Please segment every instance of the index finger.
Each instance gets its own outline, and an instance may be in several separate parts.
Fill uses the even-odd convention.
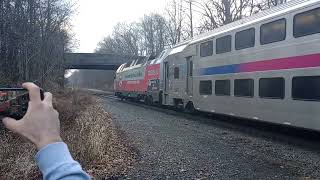
[[[35,102],[41,102],[40,89],[38,86],[33,83],[27,82],[28,83],[24,83],[23,82],[22,87],[28,90],[29,92],[29,97],[30,101]]]

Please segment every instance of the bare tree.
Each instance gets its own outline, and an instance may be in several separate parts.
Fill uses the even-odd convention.
[[[259,0],[261,1],[257,1],[257,5],[259,9],[260,10],[269,9],[275,6],[277,6],[283,4],[287,2],[287,0]]]
[[[192,0],[189,0],[188,4],[189,2],[189,12],[190,26],[190,37],[192,38],[194,36],[193,25],[193,15],[192,4]]]
[[[47,79],[56,81],[61,80],[61,76],[64,71],[62,66],[64,53],[68,48],[71,38],[69,31],[67,30],[69,25],[69,19],[73,11],[73,4],[67,2],[62,0],[0,0],[0,63],[1,67],[0,72],[1,76],[0,83],[9,84],[20,81],[44,81],[44,77],[47,77]]]
[[[166,8],[167,19],[168,23],[166,25],[169,37],[169,41],[170,45],[174,45],[180,42],[183,38],[183,30],[184,16],[184,9],[182,5],[182,0],[172,0],[168,6]]]
[[[167,44],[167,36],[166,21],[162,15],[156,14],[151,14],[149,15],[145,15],[138,23],[134,22],[129,25],[125,23],[119,23],[114,27],[113,32],[111,36],[107,36],[104,40],[99,43],[96,52],[101,53],[112,53],[132,55],[151,55],[155,56],[162,52]]]
[[[140,40],[139,27],[136,23],[126,24],[128,23],[119,23],[114,27],[112,35],[113,36],[109,36],[99,43],[96,52],[101,53],[112,53],[121,54],[136,55],[140,55],[139,38]]]
[[[156,14],[145,15],[140,21],[129,24],[125,23],[118,23],[114,28],[112,35],[108,36],[102,41],[98,45],[96,52],[105,53],[114,53],[138,55],[157,55],[165,48],[175,45],[188,38],[192,38],[195,33],[194,28],[194,26],[198,26],[198,30],[196,33],[208,31],[217,28],[221,26],[251,15],[265,9],[285,2],[285,0],[171,0],[166,8],[166,12],[164,16]],[[200,24],[195,25],[194,16],[194,12],[201,16]]]
[[[149,15],[145,15],[141,22],[142,37],[144,41],[144,46],[146,54],[147,54],[155,56],[159,54],[163,51],[166,44],[166,28],[165,30],[166,25],[166,21],[161,15],[157,14],[153,14]]]
[[[202,4],[203,12],[203,20],[201,25],[200,26],[201,32],[206,31],[214,29],[218,27],[232,22],[242,18],[248,16],[252,15],[255,11],[256,6],[254,1],[252,0],[204,0]]]

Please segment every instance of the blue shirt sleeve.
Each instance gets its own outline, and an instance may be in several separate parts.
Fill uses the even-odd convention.
[[[83,171],[81,166],[77,161],[73,160],[73,159],[70,153],[66,144],[62,142],[56,142],[58,143],[53,143],[48,145],[43,148],[37,153],[35,158],[41,172],[44,180],[58,180],[56,179],[63,180],[86,180],[90,179],[90,176]]]

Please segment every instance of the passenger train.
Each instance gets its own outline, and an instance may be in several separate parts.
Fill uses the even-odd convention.
[[[180,107],[189,110],[196,110],[233,116],[315,130],[320,131],[320,0],[294,0],[287,3],[262,12],[253,16],[226,25],[182,43],[164,51],[157,57],[153,59],[148,57],[123,64],[117,69],[114,87],[116,95],[121,98],[132,98],[143,100],[149,104],[156,102],[163,105]]]

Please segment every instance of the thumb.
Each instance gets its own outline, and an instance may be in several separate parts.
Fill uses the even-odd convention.
[[[12,118],[7,117],[2,120],[2,121],[6,128],[14,132],[18,132],[18,121]]]

